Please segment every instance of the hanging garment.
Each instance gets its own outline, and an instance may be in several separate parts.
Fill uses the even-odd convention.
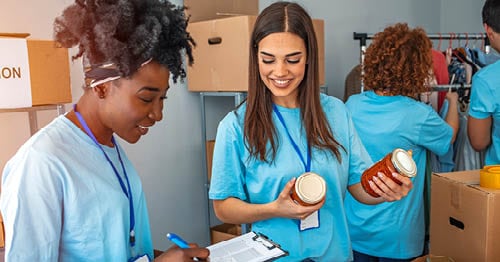
[[[359,65],[359,64],[354,67],[351,70],[346,77],[345,82],[344,98],[344,102],[346,102],[350,95],[357,94],[361,92],[361,65]]]

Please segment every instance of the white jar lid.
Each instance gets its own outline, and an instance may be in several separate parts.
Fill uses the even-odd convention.
[[[322,177],[317,174],[311,172],[307,172],[298,177],[295,183],[295,190],[300,199],[306,203],[310,204],[314,204],[322,200],[326,193],[326,185],[325,181]]]
[[[393,151],[391,160],[394,166],[400,174],[408,177],[412,177],[416,176],[417,170],[416,165],[411,155],[406,151],[398,148]]]

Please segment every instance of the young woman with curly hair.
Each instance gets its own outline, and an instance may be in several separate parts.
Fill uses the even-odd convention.
[[[431,42],[422,28],[410,29],[407,24],[397,23],[376,34],[366,52],[363,79],[366,91],[350,97],[346,103],[358,133],[373,161],[379,160],[396,148],[412,151],[412,156],[417,166],[417,175],[412,179],[414,188],[405,198],[400,201],[375,205],[366,205],[355,200],[351,194],[347,194],[345,202],[348,221],[355,261],[409,261],[413,258],[421,255],[424,249],[425,226],[423,193],[427,150],[439,155],[445,154],[454,141],[458,128],[457,94],[449,92],[447,96],[449,103],[449,111],[444,121],[431,106],[418,101],[418,95],[429,90],[429,83],[432,76],[432,63]]]
[[[5,256],[7,261],[145,261],[153,259],[153,248],[146,202],[139,175],[116,140],[115,135],[130,143],[136,143],[154,124],[162,119],[163,104],[168,90],[170,76],[175,81],[184,78],[183,60],[187,54],[189,64],[193,61],[191,49],[194,42],[186,31],[187,21],[182,7],[177,7],[167,1],[155,0],[78,0],[64,10],[54,23],[55,40],[65,47],[78,47],[78,52],[73,58],[83,58],[85,74],[85,85],[83,94],[70,112],[55,119],[27,141],[7,164],[3,173],[1,203],[1,209],[5,224],[6,240]],[[193,257],[206,258],[209,250],[194,246],[189,249],[172,248],[158,257],[157,261],[187,261]]]

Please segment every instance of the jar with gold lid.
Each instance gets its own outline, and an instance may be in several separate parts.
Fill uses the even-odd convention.
[[[373,177],[378,175],[378,171],[382,173],[387,177],[391,178],[395,182],[401,186],[401,182],[392,176],[393,171],[400,174],[400,175],[408,177],[412,177],[416,176],[417,170],[416,165],[411,155],[411,151],[406,151],[402,149],[398,148],[388,154],[383,158],[379,161],[363,172],[361,179],[361,183],[364,190],[369,194],[374,197],[380,197],[377,193],[372,190],[369,184]]]
[[[314,205],[318,203],[324,199],[326,194],[326,185],[325,181],[322,177],[315,173],[311,172],[306,172],[297,178],[294,186],[291,193],[291,198],[297,203],[304,206],[309,206]]]

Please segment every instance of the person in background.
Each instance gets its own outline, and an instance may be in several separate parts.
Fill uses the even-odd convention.
[[[279,261],[349,261],[352,256],[343,200],[347,190],[365,204],[375,204],[387,201],[395,201],[404,197],[412,187],[411,180],[396,173],[391,174],[401,181],[401,186],[380,173],[370,184],[382,197],[374,198],[364,191],[360,183],[361,173],[370,166],[372,162],[357,135],[350,117],[342,101],[320,93],[318,69],[318,46],[311,18],[301,6],[295,3],[280,1],[272,4],[263,10],[257,18],[251,36],[249,70],[249,88],[246,101],[232,112],[228,113],[218,126],[214,151],[211,182],[209,196],[213,201],[215,213],[222,222],[238,224],[251,224],[251,229],[267,236],[289,252],[288,256],[279,259]],[[302,206],[293,201],[290,195],[297,177],[306,172],[315,172],[326,180],[326,199],[312,206]]]
[[[397,147],[410,152],[417,166],[417,175],[412,179],[414,187],[405,198],[399,201],[377,205],[368,205],[356,201],[355,195],[348,193],[345,200],[346,211],[354,255],[354,261],[409,261],[423,253],[425,229],[423,197],[427,150],[439,155],[445,154],[454,141],[458,128],[458,97],[456,93],[448,92],[447,97],[450,104],[448,113],[443,120],[432,107],[417,100],[419,94],[428,90],[432,72],[432,62],[431,43],[422,28],[410,29],[406,23],[397,23],[376,34],[366,52],[363,79],[366,91],[350,97],[346,104],[360,138],[373,161],[378,161]]]
[[[500,60],[481,69],[473,76],[468,114],[467,125],[468,137],[473,148],[478,151],[485,150],[485,165],[500,164],[500,65]],[[486,0],[482,10],[482,18],[484,27],[492,48],[500,53],[500,0]]]
[[[5,260],[11,261],[148,261],[153,259],[153,248],[146,202],[139,175],[118,142],[114,134],[129,143],[136,143],[154,124],[162,119],[162,112],[171,76],[174,82],[185,77],[183,62],[186,53],[190,64],[194,61],[190,51],[194,42],[186,31],[187,21],[182,7],[177,7],[167,1],[153,0],[131,0],[115,1],[93,0],[78,0],[65,9],[54,21],[55,40],[65,48],[78,47],[78,52],[73,58],[83,58],[85,73],[85,85],[83,94],[70,112],[55,119],[29,139],[7,163],[3,173],[0,206],[5,226]],[[192,248],[184,249],[174,247],[157,257],[156,261],[192,261],[193,256],[201,259],[208,258],[209,250],[192,244]]]

